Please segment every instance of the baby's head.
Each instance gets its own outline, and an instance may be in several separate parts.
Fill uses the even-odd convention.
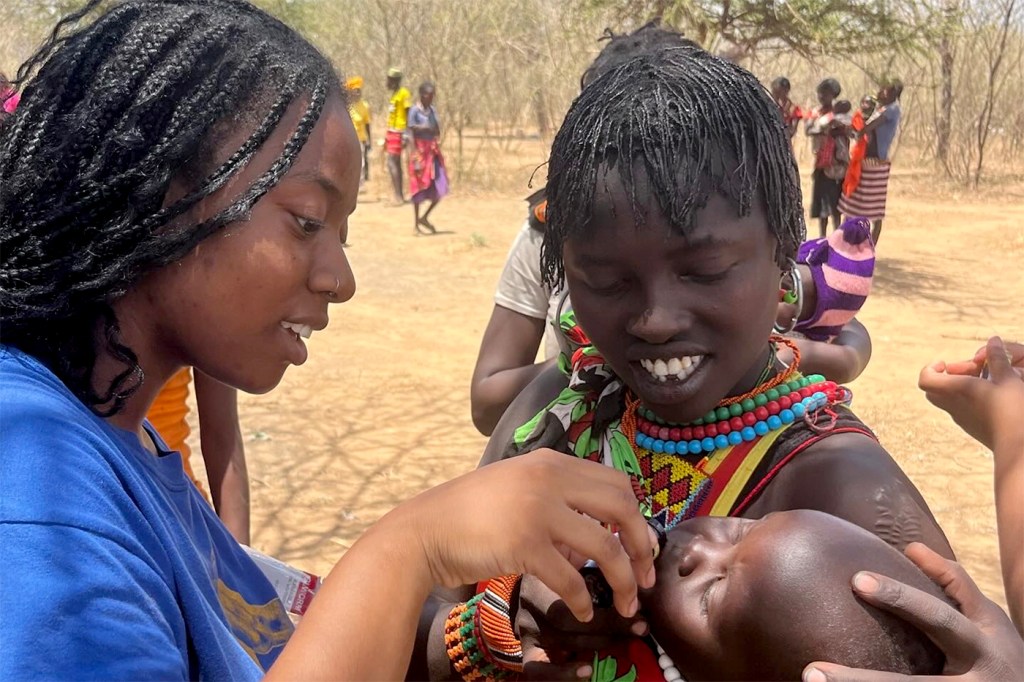
[[[687,680],[800,679],[802,669],[811,661],[826,660],[854,667],[913,674],[937,674],[943,667],[944,657],[928,638],[912,626],[855,598],[849,582],[858,570],[872,570],[942,598],[942,592],[902,554],[868,531],[821,512],[803,510],[774,513],[757,520],[703,517],[683,522],[671,531],[658,563],[657,586],[643,597],[652,633]]]
[[[875,97],[869,94],[865,94],[861,100],[860,105],[861,114],[866,118],[870,117],[874,112],[877,105],[877,101]]]
[[[852,105],[850,101],[845,99],[843,100],[839,100],[835,102],[834,109],[835,114],[849,114],[852,110]]]

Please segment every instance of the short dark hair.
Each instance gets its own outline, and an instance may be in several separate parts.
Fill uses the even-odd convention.
[[[430,81],[423,81],[419,86],[418,91],[420,95],[424,94],[428,90],[436,90],[434,83]]]
[[[660,20],[654,20],[629,34],[616,34],[608,28],[600,39],[608,42],[581,77],[581,89],[601,75],[640,54],[666,47],[700,47],[679,32],[662,26]]]
[[[771,84],[773,88],[779,87],[784,89],[788,91],[791,89],[791,85],[789,79],[783,76],[779,76],[773,80]]]
[[[818,85],[816,89],[819,91],[824,90],[830,91],[834,99],[841,94],[842,89],[840,83],[834,78],[824,78]]]
[[[775,261],[781,266],[794,256],[805,232],[798,176],[787,133],[775,102],[753,74],[700,48],[666,47],[636,55],[586,86],[570,108],[552,144],[547,186],[547,226],[542,251],[542,273],[550,286],[559,285],[565,273],[561,250],[566,239],[588,232],[601,167],[616,168],[627,195],[632,197],[634,222],[643,223],[640,201],[635,195],[634,161],[641,161],[648,178],[647,186],[672,227],[685,234],[691,227],[695,214],[715,191],[735,202],[741,215],[748,215],[755,201],[764,201],[769,227],[777,242]]]
[[[116,413],[144,379],[134,351],[122,342],[118,322],[111,305],[146,272],[183,258],[200,242],[242,216],[290,169],[316,124],[330,92],[341,91],[339,76],[327,60],[294,30],[243,0],[124,0],[84,27],[77,24],[102,2],[95,0],[59,21],[45,44],[19,69],[16,83],[26,83],[18,110],[0,126],[0,322],[5,342],[39,358],[87,405],[103,416]],[[179,219],[240,171],[277,128],[291,104],[300,103],[303,111],[280,155],[263,174],[218,215],[196,226]],[[123,365],[123,370],[103,390],[93,387],[93,371],[99,347]],[[211,153],[228,131],[252,128],[250,137],[216,168]],[[188,179],[188,195],[164,207],[172,178]]]

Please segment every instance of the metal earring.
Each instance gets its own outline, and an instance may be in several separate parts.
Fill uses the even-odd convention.
[[[793,331],[802,313],[803,295],[802,278],[794,260],[788,259],[789,268],[780,280],[780,302],[784,302],[794,304],[796,309],[794,315],[785,327],[781,326],[776,322],[774,329],[776,333],[784,335]],[[786,288],[787,282],[791,285],[791,289]]]

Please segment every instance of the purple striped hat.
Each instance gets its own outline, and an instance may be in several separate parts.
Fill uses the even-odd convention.
[[[829,341],[838,335],[844,325],[854,318],[865,302],[871,288],[875,261],[875,248],[870,235],[870,222],[864,217],[849,217],[829,237],[805,241],[799,248],[796,261],[810,267],[817,294],[817,305],[810,318],[797,324],[795,330],[812,340]]]

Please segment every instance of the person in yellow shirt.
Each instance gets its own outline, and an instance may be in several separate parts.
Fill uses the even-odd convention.
[[[369,106],[362,94],[364,79],[360,76],[352,76],[346,82],[346,87],[349,92],[349,100],[348,109],[359,140],[363,148],[362,163],[362,184],[369,180],[369,158],[371,147],[371,114]]]
[[[389,101],[389,105],[385,143],[385,149],[387,156],[387,166],[392,181],[396,205],[404,204],[402,166],[402,152],[405,145],[408,109],[413,105],[412,95],[408,89],[401,85],[403,76],[402,72],[396,68],[389,68],[387,75],[387,87],[391,94]]]
[[[210,488],[209,495],[196,478],[190,463],[191,450],[187,441],[190,433],[187,417],[189,410],[187,402],[193,369],[186,367],[174,375],[163,387],[146,416],[170,451],[180,452],[185,472],[208,502],[212,494],[213,503],[218,515],[236,540],[243,544],[250,544],[250,510],[248,477],[243,443],[238,420],[236,389],[227,386],[200,372],[195,372],[195,390],[200,432],[200,442]]]

